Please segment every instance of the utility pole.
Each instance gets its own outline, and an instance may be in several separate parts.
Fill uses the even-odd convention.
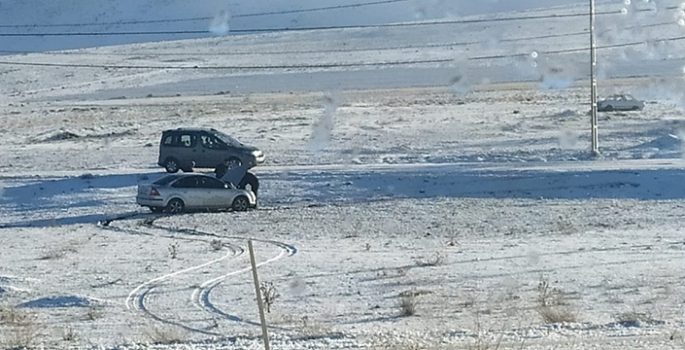
[[[261,293],[259,280],[257,271],[257,267],[252,240],[248,240],[248,248],[250,256],[252,270],[253,274],[253,278],[256,296],[262,329],[265,350],[270,350],[270,346],[266,322],[264,313],[263,302]]]
[[[597,62],[594,31],[595,23],[595,0],[590,0],[590,44],[591,64],[590,68],[591,84],[591,151],[593,156],[598,156],[600,155],[598,143],[598,128],[597,105],[597,91],[596,68]]]

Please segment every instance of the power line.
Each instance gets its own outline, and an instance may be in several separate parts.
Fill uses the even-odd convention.
[[[328,68],[362,67],[369,66],[395,66],[417,64],[442,63],[453,62],[455,59],[432,59],[430,60],[411,60],[401,61],[379,62],[340,63],[322,64],[306,64],[284,65],[246,65],[224,66],[157,66],[135,65],[111,65],[89,64],[50,63],[42,62],[20,62],[0,61],[0,65],[51,67],[84,68],[113,69],[159,69],[182,70],[256,70],[279,69],[305,69]],[[517,53],[514,54],[471,57],[467,59],[473,61],[482,60],[488,60],[528,56],[530,53]],[[624,47],[644,45],[649,43],[643,42],[635,42],[598,46],[597,49],[608,49]],[[580,52],[588,51],[588,48],[575,48],[558,50],[542,51],[541,54],[558,54]],[[685,40],[685,36],[675,37],[656,40],[662,42],[678,41]]]
[[[379,1],[367,3],[340,5],[325,7],[314,8],[297,10],[291,10],[268,12],[260,13],[246,14],[231,16],[233,18],[255,17],[260,16],[265,16],[286,14],[313,12],[344,9],[378,5],[383,4],[397,3],[402,2],[406,2],[410,0],[385,0],[383,1]]]
[[[393,66],[417,64],[438,63],[444,63],[453,61],[453,59],[434,59],[428,60],[376,62],[341,63],[321,64],[270,65],[255,65],[217,66],[156,66],[134,65],[111,65],[89,64],[50,63],[42,62],[20,62],[0,61],[0,65],[28,66],[45,67],[89,68],[112,69],[159,69],[182,70],[257,70],[280,69],[305,69],[328,68],[362,67],[367,66]]]
[[[210,32],[206,30],[184,30],[182,31],[144,31],[122,32],[57,32],[35,33],[0,33],[0,37],[43,37],[66,36],[107,36],[152,35],[172,35],[207,34]]]
[[[439,43],[431,44],[382,47],[342,48],[312,50],[288,50],[266,51],[235,51],[213,52],[172,52],[138,51],[130,53],[110,52],[53,51],[55,52],[0,50],[0,53],[22,54],[41,53],[56,55],[104,56],[129,56],[138,55],[161,56],[233,56],[256,55],[273,55],[294,54],[327,53],[362,52],[367,51],[388,51],[412,49],[439,48],[462,46],[482,44],[489,41],[463,41],[461,42]],[[574,36],[582,35],[586,35],[589,31],[582,31],[560,34],[551,34],[514,38],[502,39],[498,42],[511,42]]]
[[[144,55],[157,56],[220,56],[263,55],[298,54],[319,53],[326,53],[349,52],[405,50],[408,49],[440,48],[481,44],[488,41],[466,41],[462,42],[457,42],[419,45],[411,45],[388,47],[345,48],[326,49],[318,50],[292,50],[270,51],[247,51],[243,52],[239,51],[195,53],[181,52],[158,52],[152,51],[128,53],[119,53],[115,52],[111,53],[69,51],[64,51],[48,52],[53,55],[79,55],[88,56],[95,55],[118,56]],[[575,32],[558,34],[551,34],[525,37],[502,39],[498,42],[508,42],[527,41],[540,39],[557,38],[574,36],[587,35],[588,31]],[[671,25],[676,25],[671,21],[658,23],[641,25],[633,25],[621,28],[604,30],[600,34],[618,30],[626,30],[638,28],[644,28]],[[39,51],[30,51],[0,50],[0,53],[17,54],[46,53]]]
[[[497,59],[517,57],[525,57],[530,55],[530,53],[519,53],[515,54],[500,55],[482,56],[478,56],[469,58],[469,60],[482,60]],[[645,45],[649,43],[644,41],[640,41],[638,42],[633,42],[617,44],[606,45],[600,46],[596,46],[596,49],[611,49],[634,46]],[[560,54],[582,52],[588,51],[589,49],[587,46],[582,48],[566,49],[543,51],[539,52],[542,54]],[[678,41],[685,40],[685,36],[679,36],[681,37],[676,37],[654,40],[656,42],[665,42]]]
[[[231,30],[230,33],[248,33],[271,32],[306,31],[345,29],[379,28],[400,27],[413,27],[437,25],[447,25],[470,24],[502,22],[561,18],[586,17],[587,13],[572,13],[570,14],[534,15],[527,16],[507,17],[483,19],[439,21],[393,23],[358,25],[334,26],[298,27],[266,28]],[[181,31],[144,31],[122,32],[55,32],[33,33],[0,33],[0,37],[34,37],[57,36],[112,36],[135,35],[169,35],[192,34],[206,34],[210,31],[188,30]],[[596,13],[599,15],[612,15],[621,14],[621,11],[606,11]]]
[[[205,17],[186,18],[174,19],[146,20],[107,22],[73,23],[53,24],[21,24],[0,25],[0,28],[34,28],[77,27],[98,26],[121,25],[143,24],[187,22],[206,21],[214,18],[207,16]],[[380,1],[332,6],[311,8],[295,10],[289,10],[265,12],[240,14],[231,16],[231,18],[241,18],[267,16],[286,14],[304,13],[325,11],[374,6],[378,5],[405,2],[410,0],[382,0]]]

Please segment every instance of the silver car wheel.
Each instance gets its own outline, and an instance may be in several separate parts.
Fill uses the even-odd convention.
[[[184,204],[181,200],[177,199],[172,199],[167,205],[167,212],[174,214],[182,213],[184,209]]]
[[[248,209],[249,205],[247,199],[244,197],[239,197],[235,199],[234,200],[232,207],[234,211],[245,211]]]

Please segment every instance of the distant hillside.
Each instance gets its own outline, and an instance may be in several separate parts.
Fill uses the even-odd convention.
[[[99,0],[60,0],[40,1],[0,0],[0,33],[58,33],[97,32],[202,31],[207,33],[138,35],[58,36],[28,37],[0,37],[0,54],[15,51],[41,51],[71,49],[98,46],[197,38],[215,35],[209,31],[212,21],[206,18],[222,17],[222,12],[237,16],[228,20],[228,26],[233,29],[297,28],[315,26],[331,26],[384,23],[449,17],[582,3],[587,0],[527,0],[515,1],[493,0],[466,1],[454,0],[410,0],[324,11],[291,12],[306,9],[380,2],[384,0],[237,0],[230,2],[223,0]],[[288,11],[292,13],[251,16],[245,15]],[[147,23],[130,23],[142,21]]]

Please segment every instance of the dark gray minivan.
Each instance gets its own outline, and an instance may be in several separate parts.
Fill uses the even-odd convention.
[[[221,162],[227,162],[231,166],[246,165],[249,169],[264,162],[265,157],[262,151],[255,147],[247,146],[228,135],[212,128],[180,128],[163,131],[159,152],[158,164],[166,169],[170,174],[182,170],[188,172],[196,168],[216,168]]]

